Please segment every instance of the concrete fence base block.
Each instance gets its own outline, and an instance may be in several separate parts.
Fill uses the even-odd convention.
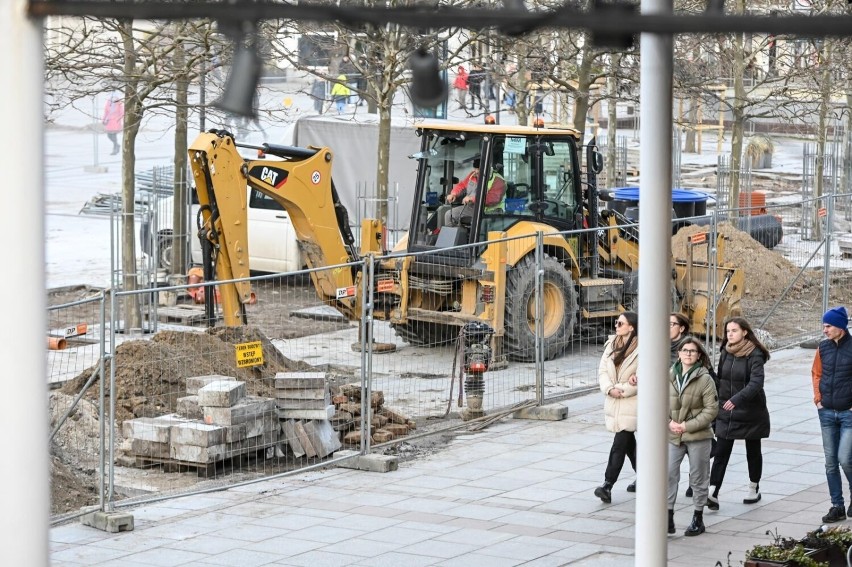
[[[524,408],[513,413],[513,419],[527,419],[534,420],[557,421],[566,419],[568,414],[568,406],[554,404],[554,405],[537,406],[529,408]]]
[[[94,528],[111,533],[130,531],[134,531],[134,519],[133,515],[125,512],[113,512],[95,511],[81,517],[81,523]]]
[[[346,457],[352,454],[350,458],[338,464],[339,467],[370,472],[377,472],[384,473],[398,470],[398,457],[386,455],[376,455],[372,454],[366,455],[360,455],[358,451],[336,451],[334,457]]]

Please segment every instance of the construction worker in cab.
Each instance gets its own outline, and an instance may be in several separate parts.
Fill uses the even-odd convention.
[[[462,207],[454,207],[445,213],[444,224],[450,226],[458,226],[463,218],[472,219],[476,197],[476,191],[479,179],[481,161],[480,156],[475,156],[472,163],[473,169],[467,176],[455,185],[446,199],[447,204],[451,204],[461,198]],[[493,168],[487,183],[485,199],[485,213],[503,210],[506,190],[505,180]]]

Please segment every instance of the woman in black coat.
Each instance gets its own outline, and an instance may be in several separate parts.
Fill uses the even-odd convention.
[[[740,439],[745,441],[749,478],[749,491],[743,502],[749,505],[758,502],[761,498],[759,487],[762,471],[761,439],[768,437],[770,432],[770,420],[764,389],[764,365],[770,358],[769,351],[755,335],[749,321],[740,317],[734,317],[725,323],[725,337],[722,341],[716,379],[720,408],[716,421],[716,445],[710,479],[710,491],[707,507],[716,511],[719,507],[718,496],[735,440]]]

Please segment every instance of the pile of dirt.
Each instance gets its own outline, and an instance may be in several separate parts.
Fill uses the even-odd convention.
[[[273,379],[278,372],[311,370],[311,366],[304,362],[291,360],[281,354],[261,332],[252,327],[219,327],[200,332],[161,331],[148,340],[127,341],[117,347],[112,361],[106,362],[105,371],[109,377],[109,363],[115,363],[116,419],[119,425],[125,420],[140,417],[154,417],[175,411],[177,399],[186,395],[186,377],[215,374],[232,377],[245,382],[248,394],[273,398],[274,392]],[[236,364],[235,344],[260,341],[263,347],[264,361],[263,365],[247,368],[238,368]],[[67,383],[60,390],[63,394],[76,395],[96,369],[94,366]],[[87,391],[85,398],[96,402],[99,389],[96,384]],[[106,396],[111,394],[107,383]]]
[[[54,455],[51,460],[50,472],[51,476],[51,514],[56,515],[78,510],[86,506],[97,505],[99,497],[96,477],[92,471],[82,471],[64,462],[58,457]]]
[[[97,504],[98,496],[97,472],[100,450],[100,424],[96,405],[82,398],[61,426],[51,443],[51,514],[60,514]],[[52,432],[61,418],[67,413],[73,401],[71,396],[55,391],[50,393],[50,428]]]
[[[729,223],[721,223],[718,230],[724,239],[725,245],[723,259],[724,264],[741,269],[745,278],[745,296],[757,297],[764,301],[779,297],[799,272],[799,268],[779,253],[766,248],[745,232],[736,228]],[[687,246],[688,238],[695,234],[708,231],[708,227],[692,225],[682,228],[672,239],[672,251],[675,259],[685,261],[687,257]],[[706,262],[708,247],[701,245],[694,248],[693,261]],[[797,283],[793,291],[803,291],[814,283],[804,274]]]

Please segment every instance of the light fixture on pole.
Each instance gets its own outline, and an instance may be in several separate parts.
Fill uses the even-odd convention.
[[[257,50],[257,31],[255,22],[244,22],[239,30],[224,28],[225,33],[232,36],[235,44],[235,51],[223,94],[212,106],[237,115],[252,118],[256,118],[256,91],[260,78],[262,67],[262,61]]]
[[[441,79],[438,59],[434,54],[420,47],[410,56],[409,63],[412,74],[412,85],[410,91],[411,100],[419,107],[428,108],[436,107],[447,98],[448,89],[446,83]]]

